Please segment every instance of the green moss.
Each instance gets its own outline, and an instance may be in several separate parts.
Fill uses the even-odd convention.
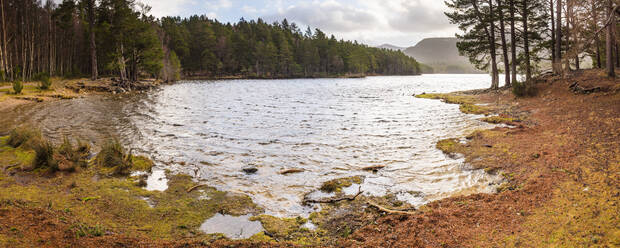
[[[441,99],[443,102],[451,104],[460,104],[459,108],[461,112],[468,114],[487,114],[491,111],[488,108],[476,105],[475,102],[475,98],[471,96],[450,94],[421,94],[416,96],[417,98],[432,99]]]
[[[134,236],[148,236],[154,238],[164,238],[209,237],[198,230],[201,224],[216,213],[223,213],[235,215],[256,214],[263,212],[247,195],[235,194],[219,191],[214,188],[206,187],[188,193],[187,188],[195,184],[189,175],[168,175],[168,189],[162,192],[156,191],[147,191],[125,177],[107,177],[99,175],[99,168],[91,167],[58,177],[40,177],[36,174],[28,172],[18,172],[31,179],[27,185],[15,183],[14,179],[0,171],[0,207],[7,202],[15,201],[24,202],[33,207],[44,207],[61,211],[80,224],[67,232],[82,236],[96,236],[102,229]],[[33,152],[0,145],[0,169],[8,166],[21,159],[33,158]],[[143,197],[147,198],[156,206],[150,207]],[[6,143],[5,137],[0,142]]]
[[[301,226],[307,221],[303,218],[278,218],[273,216],[267,215],[258,215],[260,216],[255,216],[249,219],[255,221],[260,221],[264,229],[271,234],[277,237],[287,237],[292,233],[299,230]]]
[[[457,139],[445,139],[438,141],[436,145],[436,148],[447,154],[449,154],[456,153],[458,144],[459,143]]]
[[[148,158],[144,156],[133,156],[132,161],[132,170],[137,171],[151,171],[151,170],[154,165],[153,161]]]
[[[459,107],[460,111],[466,114],[487,114],[491,111],[488,108],[481,106],[473,104],[461,104]]]
[[[260,232],[256,234],[249,238],[249,240],[257,242],[275,242],[276,240],[268,236],[263,232]]]
[[[348,187],[352,185],[353,183],[358,184],[362,183],[362,178],[359,176],[352,176],[354,177],[340,178],[331,180],[324,183],[322,185],[320,188],[321,191],[328,193],[337,192],[341,192],[342,188]]]
[[[492,116],[488,117],[485,117],[481,119],[483,121],[489,123],[496,124],[505,123],[503,124],[510,123],[511,123],[519,120],[515,118],[506,117],[496,116]]]
[[[442,100],[446,103],[453,104],[471,104],[474,102],[474,98],[470,96],[457,95],[453,94],[434,94],[430,93],[432,94],[424,94],[416,95],[415,97],[419,98],[430,99],[440,99]]]
[[[273,238],[266,236],[263,232],[252,237],[251,240],[272,241],[274,239],[282,241],[288,241],[298,245],[307,246],[315,246],[320,245],[324,236],[324,232],[314,232],[302,227],[307,221],[307,219],[301,217],[293,218],[280,218],[267,215],[260,215],[251,218],[251,220],[259,220],[266,232],[270,234]]]

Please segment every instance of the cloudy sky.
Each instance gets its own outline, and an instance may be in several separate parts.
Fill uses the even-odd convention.
[[[237,22],[242,16],[247,20],[261,18],[269,22],[278,21],[286,18],[304,28],[309,25],[313,28],[318,28],[329,34],[333,34],[338,38],[354,40],[374,46],[386,43],[405,47],[413,45],[424,38],[453,36],[458,29],[449,23],[443,12],[446,8],[442,0],[138,0],[152,6],[152,14],[158,17],[170,15],[186,17],[195,14],[204,14],[223,22]]]

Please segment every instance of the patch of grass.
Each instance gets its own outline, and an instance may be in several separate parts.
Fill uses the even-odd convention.
[[[53,171],[58,170],[58,163],[54,157],[54,148],[52,143],[42,138],[34,143],[33,147],[35,154],[34,160],[33,161],[33,165],[34,169],[50,169]]]
[[[496,124],[505,123],[503,124],[509,123],[516,122],[514,121],[519,121],[519,119],[509,117],[495,116],[491,116],[489,117],[485,117],[481,119],[483,121],[489,123]]]
[[[89,226],[82,224],[77,224],[72,227],[73,231],[76,237],[76,238],[87,237],[87,236],[96,237],[102,236],[104,234],[104,230],[102,226],[98,224],[94,226]]]
[[[415,97],[419,98],[430,99],[440,99],[444,101],[445,103],[454,104],[471,104],[475,103],[473,97],[469,96],[456,95],[452,94],[436,94],[431,93],[427,94],[423,94],[417,95]]]
[[[452,154],[457,152],[457,148],[458,144],[459,143],[457,139],[451,138],[453,139],[444,139],[437,142],[436,147],[438,149],[447,154]]]
[[[320,188],[321,191],[328,193],[337,192],[341,192],[342,188],[348,187],[352,185],[353,183],[358,184],[362,183],[362,178],[359,176],[353,176],[355,177],[340,178],[331,180],[324,183],[322,185]]]
[[[87,158],[90,154],[91,147],[88,143],[84,143],[79,140],[77,142],[77,147],[74,148],[72,144],[66,136],[63,140],[63,142],[58,149],[56,159],[58,162],[58,166],[60,170],[67,171],[73,171],[76,167],[80,167],[84,168],[88,166]]]
[[[112,174],[117,175],[127,175],[131,172],[132,164],[133,157],[131,153],[126,151],[118,139],[111,139],[106,142],[99,153],[96,158],[96,164],[102,168],[107,168]]]
[[[421,94],[416,96],[417,98],[432,99],[440,99],[444,102],[450,104],[460,104],[459,108],[461,112],[468,114],[487,114],[491,111],[488,108],[476,105],[475,102],[475,98],[471,96],[460,95],[450,94]]]
[[[466,104],[461,104],[459,107],[460,111],[466,114],[487,114],[491,111],[488,108],[481,106],[473,104],[469,104],[465,103]]]

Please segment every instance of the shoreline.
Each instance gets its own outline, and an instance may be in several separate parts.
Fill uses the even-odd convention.
[[[196,221],[183,220],[193,224],[180,228],[176,224],[145,228],[136,224],[148,225],[144,218],[125,212],[127,208],[149,213],[160,208],[160,204],[151,211],[138,196],[159,200],[159,204],[181,200],[195,204],[211,204],[224,213],[235,214],[260,213],[260,209],[240,198],[208,187],[204,189],[182,175],[169,175],[170,193],[145,192],[138,187],[139,178],[114,178],[102,177],[93,183],[88,181],[99,174],[95,167],[72,173],[63,172],[50,178],[24,172],[6,173],[13,171],[1,162],[0,185],[11,187],[14,192],[46,192],[42,185],[60,184],[60,189],[77,182],[67,195],[60,194],[49,209],[44,208],[45,202],[38,196],[15,196],[6,191],[0,194],[4,216],[9,216],[18,230],[27,233],[28,227],[18,226],[31,221],[16,218],[19,214],[40,211],[51,220],[61,217],[94,228],[101,224],[106,231],[101,235],[88,234],[80,238],[59,238],[62,232],[50,232],[49,236],[60,244],[82,245],[88,247],[112,245],[117,241],[130,246],[144,245],[158,247],[189,245],[193,246],[208,245],[219,246],[234,245],[239,247],[312,246],[368,247],[373,246],[461,246],[542,245],[545,240],[536,237],[537,231],[550,235],[555,230],[566,230],[558,225],[566,216],[548,215],[546,208],[553,206],[574,214],[582,211],[562,204],[567,201],[560,193],[567,189],[572,200],[585,205],[581,227],[603,226],[597,229],[598,242],[614,244],[612,233],[619,233],[611,219],[595,220],[587,214],[596,211],[605,216],[618,211],[618,190],[592,181],[604,175],[613,175],[619,168],[608,168],[607,174],[589,170],[579,170],[583,157],[572,158],[568,152],[584,151],[582,146],[574,147],[569,144],[571,137],[589,140],[573,120],[584,119],[589,124],[597,123],[609,129],[611,136],[605,139],[606,131],[594,133],[606,152],[598,155],[613,163],[620,162],[618,144],[613,138],[619,136],[620,126],[614,119],[620,120],[620,87],[612,82],[604,91],[585,95],[576,95],[568,90],[569,80],[598,85],[596,75],[587,75],[595,78],[546,79],[547,83],[538,86],[541,96],[515,99],[506,89],[495,91],[482,90],[444,94],[428,94],[417,97],[442,100],[447,103],[459,104],[463,113],[493,114],[482,121],[509,125],[486,130],[480,130],[466,136],[468,142],[464,144],[450,139],[438,141],[437,148],[447,154],[460,153],[473,168],[504,177],[505,182],[498,188],[498,193],[454,196],[431,202],[416,210],[390,198],[374,198],[357,195],[351,199],[342,194],[340,189],[354,185],[360,178],[343,178],[330,181],[330,187],[336,194],[330,203],[321,203],[322,211],[312,214],[308,219],[282,218],[260,215],[253,219],[262,223],[266,230],[247,240],[230,240],[217,236],[195,233]],[[224,194],[211,203],[198,201],[198,186],[213,196]],[[77,195],[81,197],[100,197],[87,204],[62,203]],[[98,218],[109,215],[106,211],[122,215],[102,223],[83,218],[87,216]],[[13,234],[8,226],[0,229],[0,244],[10,240]],[[232,199],[242,202],[250,208],[221,204]],[[203,218],[213,214],[212,209],[202,214],[187,208],[185,215],[199,214]],[[573,104],[574,117],[569,111],[560,111],[568,106],[563,100]],[[582,196],[583,192],[609,192],[602,195]],[[313,231],[303,227],[309,221],[319,228]],[[586,186],[571,182],[577,174]],[[560,123],[550,113],[564,116],[566,120]],[[591,200],[603,200],[602,206],[591,206]],[[7,151],[17,152],[0,146],[0,157]],[[62,213],[63,204],[71,209],[71,213]],[[549,218],[560,218],[554,223],[545,223]],[[114,226],[133,219],[136,223]],[[114,199],[120,203],[110,206],[107,202]],[[97,189],[84,185],[92,183],[102,188]],[[56,223],[72,232],[75,228]],[[597,111],[604,106],[612,106],[606,111]],[[129,190],[124,194],[113,187]],[[571,241],[570,237],[561,236],[565,242]],[[584,101],[595,106],[585,108]],[[103,212],[93,216],[92,210]],[[597,117],[612,118],[610,122]],[[590,230],[583,228],[571,232]],[[591,244],[587,243],[564,243],[569,244]]]
[[[424,75],[421,73],[419,74],[393,75],[373,74],[357,74],[335,75],[306,76],[249,76],[245,75],[231,76],[184,76],[178,81],[204,80],[213,80],[217,81],[224,80],[252,80],[256,79],[261,80],[275,80],[298,79],[332,79],[363,78],[371,76],[417,76]]]

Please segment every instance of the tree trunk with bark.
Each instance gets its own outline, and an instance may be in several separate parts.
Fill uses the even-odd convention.
[[[614,9],[612,0],[608,0],[608,17],[612,20],[608,24],[606,30],[606,61],[607,75],[612,78],[615,78],[614,51],[613,53],[614,48],[614,44],[615,36],[614,32],[616,27],[615,22],[616,24]]]
[[[515,8],[514,4],[515,0],[509,0],[510,2],[510,15],[511,37],[511,55],[512,77],[512,81],[513,83],[517,82],[517,61],[516,40],[515,18]]]
[[[553,67],[554,73],[558,75],[563,75],[561,62],[562,56],[562,21],[561,22],[562,14],[562,0],[556,0],[556,17],[555,15],[556,20],[556,24],[555,47],[555,63],[553,63]]]
[[[87,5],[88,10],[89,28],[90,49],[91,69],[91,80],[97,80],[98,76],[97,61],[97,57],[95,37],[95,32],[94,28],[95,16],[94,10],[95,6],[95,0],[88,0]]]
[[[500,31],[501,37],[503,58],[504,62],[505,76],[505,86],[509,86],[511,85],[510,72],[510,64],[508,56],[508,51],[505,33],[504,13],[502,9],[502,4],[501,0],[497,0],[498,8],[498,13],[500,21]]]
[[[526,83],[531,83],[531,66],[529,45],[528,20],[529,17],[527,0],[523,0],[522,20],[523,30],[524,51],[526,67],[525,69],[526,73]]]

